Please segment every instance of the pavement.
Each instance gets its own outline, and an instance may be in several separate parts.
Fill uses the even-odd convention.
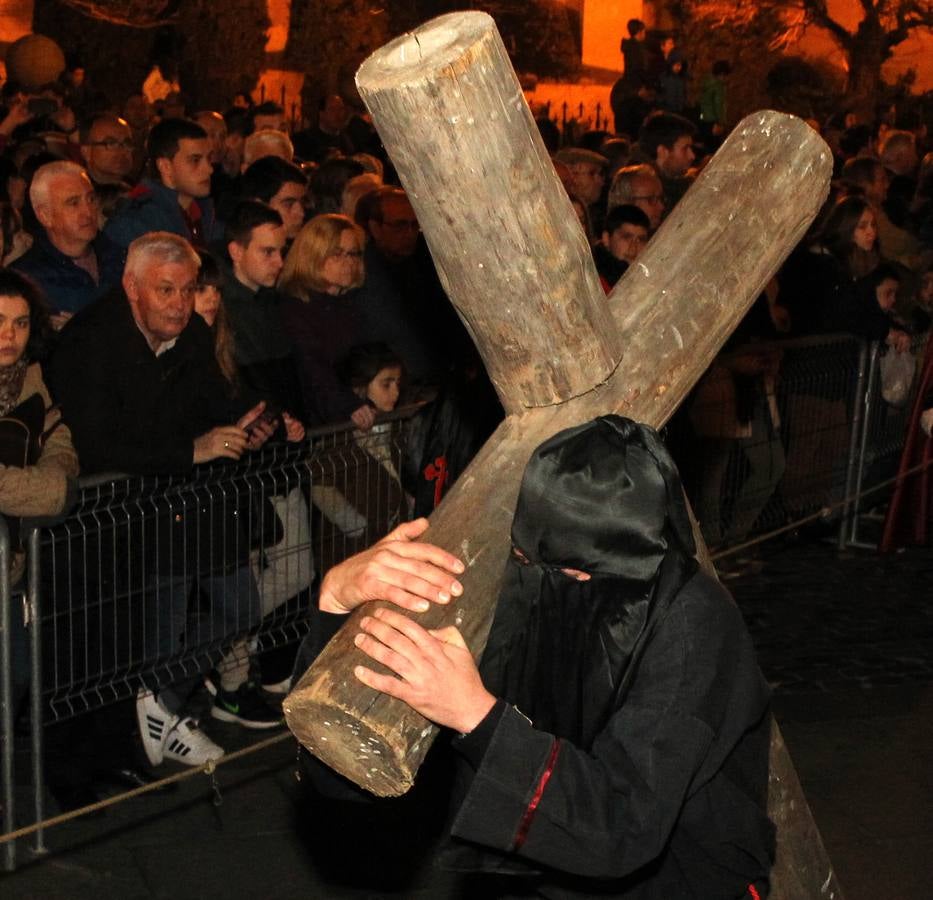
[[[750,562],[723,561],[724,579],[744,613],[774,694],[774,710],[847,900],[905,900],[928,896],[933,846],[933,549],[881,557],[869,551],[843,553],[812,539],[768,545]],[[75,900],[235,900],[239,898],[433,898],[460,900],[477,895],[455,877],[438,875],[429,863],[435,834],[402,800],[349,813],[308,798],[306,778],[296,779],[295,743],[290,738],[219,767],[214,778],[198,774],[167,795],[125,801],[98,818],[82,819],[46,831],[47,852],[36,857],[28,839],[18,844],[19,870],[0,876],[0,897]],[[208,731],[229,751],[264,738],[212,721]]]

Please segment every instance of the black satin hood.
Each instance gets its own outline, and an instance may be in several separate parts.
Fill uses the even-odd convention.
[[[606,416],[556,435],[537,449],[526,467],[512,528],[513,545],[528,561],[511,556],[481,668],[487,687],[529,716],[536,726],[587,749],[622,701],[636,661],[656,619],[696,570],[695,547],[680,480],[672,460],[654,430],[618,416]],[[561,571],[568,567],[590,574],[591,579],[580,582]]]
[[[525,469],[512,528],[512,542],[532,564],[577,569],[593,574],[619,575],[640,580],[652,577],[671,539],[692,557],[695,548],[679,476],[668,452],[653,429],[618,416],[606,416],[556,435],[536,449]]]

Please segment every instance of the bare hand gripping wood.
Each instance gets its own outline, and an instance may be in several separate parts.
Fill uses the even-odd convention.
[[[557,431],[613,411],[659,427],[668,419],[815,216],[827,193],[833,157],[821,139],[799,119],[768,111],[749,116],[737,128],[608,299],[603,295],[584,235],[542,143],[491,17],[472,12],[443,16],[381,48],[362,65],[356,83],[417,213],[445,288],[476,342],[508,415],[432,517],[428,539],[460,556],[467,565],[464,597],[448,608],[435,606],[417,620],[430,629],[456,623],[478,658],[484,647],[496,602],[521,475],[532,450]],[[304,746],[333,768],[380,797],[407,792],[437,729],[401,702],[366,688],[353,676],[353,666],[368,660],[351,643],[362,610],[356,611],[285,701],[287,723]]]

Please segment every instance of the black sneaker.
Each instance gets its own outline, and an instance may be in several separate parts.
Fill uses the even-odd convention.
[[[235,693],[218,688],[211,711],[212,718],[226,722],[238,724],[248,729],[261,730],[279,727],[282,723],[281,715],[270,708],[262,698],[261,692],[255,683],[247,682],[239,687]]]

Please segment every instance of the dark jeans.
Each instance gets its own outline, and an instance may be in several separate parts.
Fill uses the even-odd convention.
[[[159,698],[172,713],[179,714],[204,673],[216,663],[233,638],[244,635],[261,620],[261,601],[254,577],[248,565],[229,573],[204,576],[162,576],[157,579],[155,589],[146,599],[146,633],[144,639],[146,658],[169,666],[174,678],[166,685],[159,685]],[[180,670],[174,664],[181,659]]]

